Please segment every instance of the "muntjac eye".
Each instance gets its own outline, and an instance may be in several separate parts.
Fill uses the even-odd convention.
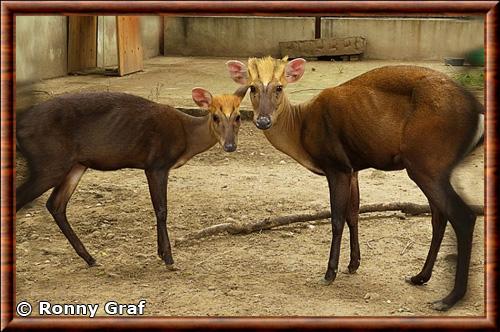
[[[235,119],[237,122],[240,122],[241,118],[240,114],[239,116],[238,114]]]
[[[282,92],[283,88],[283,86],[279,85],[276,87],[276,91],[278,92]]]
[[[213,121],[217,123],[220,121],[219,117],[217,115],[213,115]]]
[[[250,89],[251,93],[255,93],[256,91],[256,90],[255,86],[250,86]]]

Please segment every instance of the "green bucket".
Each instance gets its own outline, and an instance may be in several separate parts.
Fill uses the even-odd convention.
[[[472,50],[466,53],[465,58],[466,62],[473,66],[484,66],[485,62],[485,54],[484,49],[483,47]]]

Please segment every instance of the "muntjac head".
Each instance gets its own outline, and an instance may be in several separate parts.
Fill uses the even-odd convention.
[[[282,109],[284,98],[284,87],[289,83],[293,83],[297,81],[302,77],[305,67],[305,60],[300,57],[289,62],[285,56],[283,59],[275,59],[271,57],[263,58],[250,58],[248,61],[248,67],[240,61],[233,60],[226,63],[231,77],[235,82],[250,87],[250,96],[254,111],[254,123],[260,129],[269,129],[279,116]]]
[[[241,117],[239,108],[240,104],[246,93],[248,87],[242,87],[236,91],[233,95],[228,95],[212,96],[210,92],[202,88],[194,88],[192,91],[192,98],[198,106],[209,111],[209,125],[212,133],[226,152],[234,152],[237,147],[238,132],[241,122]]]

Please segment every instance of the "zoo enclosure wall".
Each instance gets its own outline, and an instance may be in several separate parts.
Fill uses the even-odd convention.
[[[315,18],[309,17],[177,17],[141,16],[141,34],[145,59],[160,55],[185,56],[226,56],[243,57],[268,55],[280,56],[279,43],[285,41],[315,39]],[[365,18],[323,17],[321,21],[321,38],[342,38],[352,36],[361,36],[367,38],[367,47],[363,58],[386,60],[442,61],[443,57],[459,57],[469,50],[484,45],[484,19],[480,17],[445,18],[369,17]],[[67,75],[67,27],[68,21],[66,16],[17,16],[16,21],[16,83],[32,82],[37,80]],[[98,66],[112,66],[117,64],[116,39],[116,30],[114,26],[114,17],[101,15],[98,19],[98,39],[97,60]]]
[[[367,39],[367,48],[363,58],[386,60],[441,60],[445,57],[454,57],[461,56],[470,49],[483,46],[484,42],[484,20],[480,18],[413,18],[395,17],[385,18],[381,17],[365,18],[331,18],[323,17],[321,21],[321,38],[343,38],[353,36],[360,36]],[[315,18],[280,18],[258,17],[165,17],[164,45],[166,54],[193,56],[215,56],[219,55],[240,57],[269,55],[280,56],[279,42],[298,40],[315,39]]]

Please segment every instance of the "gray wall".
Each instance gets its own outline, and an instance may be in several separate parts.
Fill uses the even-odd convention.
[[[16,68],[16,82],[29,82],[41,79],[66,75],[67,73],[67,17],[61,16],[16,16],[15,44]]]
[[[164,55],[190,55],[213,56],[259,56],[268,55],[279,56],[278,42],[287,41],[299,39],[309,39],[314,38],[314,18],[280,18],[258,17],[165,17]]]
[[[157,56],[163,54],[163,25],[163,17],[159,16],[141,16],[141,33],[143,45],[144,57],[146,59]]]
[[[405,18],[324,18],[322,22],[322,37],[337,37],[360,36],[367,38],[367,46],[365,58],[374,59],[426,60],[440,60],[448,56],[454,57],[462,56],[464,52],[476,47],[483,46],[484,40],[484,21],[480,19],[469,20],[463,19],[445,19],[435,18],[427,19]]]
[[[362,36],[367,38],[367,49],[365,59],[440,60],[447,56],[458,56],[471,48],[483,45],[484,29],[484,20],[434,18],[322,18],[322,37],[337,37]],[[278,42],[282,41],[314,39],[314,18],[225,17],[165,17],[165,55],[236,56],[240,57],[270,55],[276,56],[280,55]]]
[[[67,17],[63,16],[16,16],[16,82],[20,84],[32,82],[43,79],[67,75]],[[117,65],[116,36],[115,17],[98,17],[98,66],[108,66]],[[162,47],[163,39],[163,18],[159,16],[141,16],[141,32],[145,59],[159,55]]]
[[[270,55],[279,56],[278,42],[282,41],[314,39],[314,18],[225,17],[175,17],[141,16],[141,30],[145,59],[159,55],[163,46],[165,55],[235,56],[240,57]],[[431,18],[427,19],[405,18],[322,18],[322,37],[343,37],[359,35],[367,37],[367,50],[365,57],[371,59],[432,60],[441,60],[446,56],[458,56],[472,47],[483,46],[484,34],[484,20],[448,19]],[[67,74],[67,18],[63,16],[16,16],[16,79],[18,83],[29,82],[47,78],[62,76]],[[116,32],[114,24],[114,17],[100,17],[98,31],[98,66],[112,66],[117,64],[116,43]]]

